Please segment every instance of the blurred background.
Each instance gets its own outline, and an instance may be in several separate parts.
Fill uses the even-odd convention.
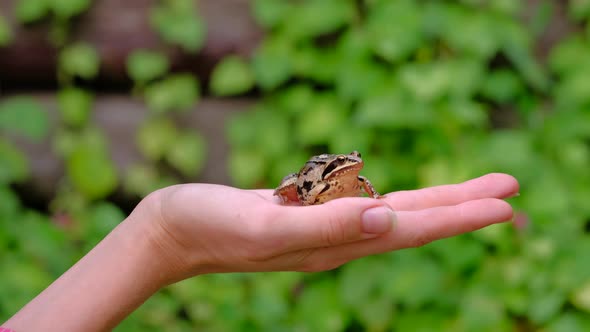
[[[590,79],[590,0],[473,0],[451,1],[423,0],[198,0],[1,0],[0,15],[0,320],[5,320],[81,257],[129,213],[141,198],[157,188],[180,182],[213,182],[245,188],[274,188],[284,175],[296,171],[312,154],[362,152],[366,165],[363,171],[381,193],[462,181],[490,172],[507,172],[519,178],[522,195],[510,200],[517,212],[514,222],[407,250],[358,260],[326,273],[227,274],[202,276],[170,286],[154,296],[120,325],[116,331],[572,331],[590,331]]]

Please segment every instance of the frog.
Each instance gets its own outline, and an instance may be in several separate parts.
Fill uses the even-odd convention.
[[[372,198],[382,198],[367,178],[358,174],[365,165],[358,150],[347,154],[322,154],[311,157],[299,171],[285,176],[275,190],[274,195],[279,197],[283,204],[293,203],[303,205],[316,205],[325,203],[331,200],[343,197],[351,197],[360,196],[363,192]]]

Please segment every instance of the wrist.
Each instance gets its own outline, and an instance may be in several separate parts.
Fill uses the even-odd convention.
[[[153,266],[158,275],[157,282],[160,287],[173,283],[198,274],[193,267],[197,265],[190,259],[191,253],[187,245],[179,241],[178,237],[174,228],[170,226],[170,221],[165,218],[162,210],[169,188],[163,188],[152,193],[143,199],[129,217],[128,223],[136,224],[137,230],[134,232],[139,234],[138,240],[142,242],[143,252],[146,256],[150,258]]]
[[[85,256],[38,296],[8,321],[4,326],[18,331],[41,331],[53,326],[60,326],[63,330],[80,331],[97,331],[110,330],[146,300],[161,288],[171,282],[170,265],[156,245],[158,234],[154,229],[154,216],[145,204],[139,207]]]

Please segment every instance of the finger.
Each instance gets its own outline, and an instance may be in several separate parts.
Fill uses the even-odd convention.
[[[519,185],[516,179],[510,175],[499,173],[493,173],[458,184],[445,185],[409,191],[400,191],[387,194],[383,199],[395,210],[412,211],[430,208],[438,206],[448,206],[455,205],[472,200],[487,198],[506,198],[517,194],[519,190]]]
[[[418,247],[439,239],[445,238],[477,230],[490,225],[510,220],[513,214],[511,206],[503,200],[490,198],[466,202],[455,206],[446,206],[417,211],[396,211],[398,221],[394,230],[378,238],[327,248],[323,248],[315,251],[306,258],[304,270],[316,271],[327,264],[335,267],[351,260],[366,256],[405,248]]]
[[[388,232],[393,228],[395,221],[395,214],[385,203],[378,200],[366,198],[343,198],[320,205],[308,206],[277,206],[273,213],[271,224],[266,226],[268,231],[267,238],[272,239],[282,252],[311,248],[336,246],[342,244],[369,238],[373,238]]]

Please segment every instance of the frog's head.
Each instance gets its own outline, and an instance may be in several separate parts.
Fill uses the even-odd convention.
[[[323,156],[326,162],[324,168],[322,172],[322,179],[328,179],[340,176],[346,176],[350,175],[357,176],[359,172],[363,167],[364,163],[359,152],[354,151],[347,155],[343,154],[325,155],[318,156],[321,157]]]

